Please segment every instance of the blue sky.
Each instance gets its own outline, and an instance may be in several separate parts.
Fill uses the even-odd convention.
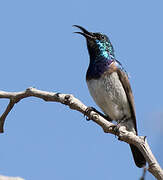
[[[85,76],[89,61],[86,45],[84,38],[72,33],[77,30],[71,26],[75,24],[81,25],[90,31],[97,32],[102,32],[108,35],[114,46],[116,57],[123,65],[131,76],[130,80],[135,99],[138,129],[140,135],[146,135],[153,152],[163,168],[163,148],[162,144],[163,132],[163,103],[162,99],[163,85],[162,81],[163,73],[162,69],[163,65],[162,43],[163,41],[163,25],[162,21],[163,13],[162,9],[163,3],[161,0],[146,0],[142,1],[120,0],[83,1],[71,0],[67,1],[33,0],[7,0],[5,1],[0,1],[0,49],[1,69],[0,74],[1,78],[0,89],[7,91],[22,91],[31,86],[43,90],[64,93],[70,93],[74,95],[87,105],[97,107],[89,94],[85,80]],[[7,118],[5,126],[5,133],[0,135],[1,146],[0,151],[0,174],[11,176],[20,176],[28,180],[59,179],[57,180],[74,179],[82,180],[87,179],[101,180],[128,179],[136,180],[142,175],[142,170],[137,168],[134,164],[130,150],[127,144],[120,142],[112,135],[108,134],[104,134],[101,128],[92,122],[87,122],[81,114],[75,111],[71,111],[68,107],[57,103],[50,103],[34,98],[27,98],[16,104],[14,108]],[[9,100],[1,99],[0,104],[0,112],[2,113]],[[151,175],[147,174],[147,178],[151,180],[155,179]]]

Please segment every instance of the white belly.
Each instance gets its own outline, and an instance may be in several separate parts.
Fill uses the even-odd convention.
[[[107,115],[113,120],[120,120],[126,116],[126,118],[130,118],[131,117],[130,110],[126,94],[120,81],[118,76],[116,72],[113,72],[112,74],[105,76],[100,77],[102,78],[89,80],[87,82],[88,88],[90,92],[91,95],[95,101],[97,105],[101,108],[103,112]]]

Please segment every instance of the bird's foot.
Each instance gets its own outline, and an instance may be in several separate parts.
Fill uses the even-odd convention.
[[[92,107],[87,107],[86,111],[85,109],[84,117],[92,111],[95,111],[96,113],[96,109]],[[86,119],[87,121],[92,120],[88,117],[86,117]]]
[[[120,134],[120,130],[126,130],[126,124],[125,126],[126,122],[130,119],[125,117],[127,116],[125,114],[124,117],[120,120],[117,121],[117,124],[114,129],[115,133],[115,136],[118,136],[118,140],[120,140],[119,134],[120,136],[119,132]]]
[[[120,126],[116,125],[112,127],[115,133],[115,137],[119,135],[119,127]]]
[[[96,112],[98,114],[104,118],[105,119],[109,121],[113,121],[112,120],[110,117],[103,114],[97,110],[93,107],[88,107],[85,111],[84,117],[85,116],[87,115],[86,114],[91,112],[92,111]],[[92,120],[90,118],[86,117],[86,118],[87,121]]]

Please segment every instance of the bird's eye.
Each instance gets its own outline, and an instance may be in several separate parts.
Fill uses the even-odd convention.
[[[102,39],[106,39],[105,38],[102,34],[101,37]]]

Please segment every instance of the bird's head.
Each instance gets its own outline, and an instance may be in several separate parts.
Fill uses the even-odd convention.
[[[109,59],[114,59],[114,50],[112,45],[108,37],[105,35],[101,33],[93,33],[88,31],[84,28],[78,25],[75,25],[73,26],[78,28],[83,32],[74,32],[82,35],[86,38],[87,44],[87,45],[90,57],[92,58],[96,58],[98,56],[102,56]]]

